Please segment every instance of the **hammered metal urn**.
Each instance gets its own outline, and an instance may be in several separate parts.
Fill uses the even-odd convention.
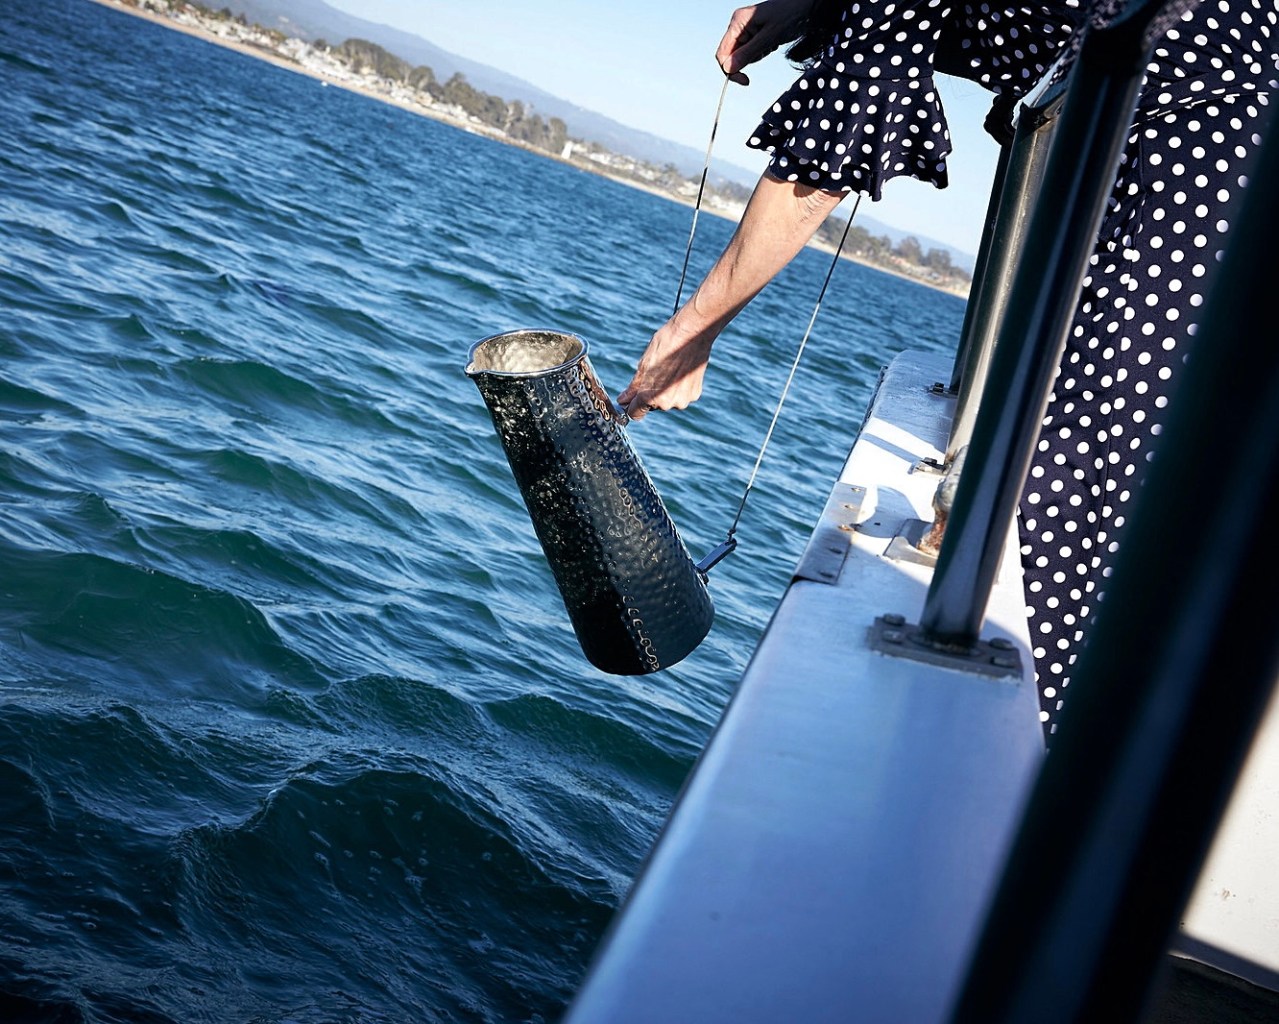
[[[598,381],[589,360],[587,343],[575,334],[525,328],[488,337],[472,345],[465,373],[475,382],[487,406],[583,653],[601,671],[621,675],[645,674],[666,668],[686,657],[708,633],[715,613],[704,573],[693,560],[626,434],[626,415],[615,406]]]

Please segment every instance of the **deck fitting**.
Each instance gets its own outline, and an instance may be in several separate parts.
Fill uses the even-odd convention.
[[[978,639],[970,643],[951,643],[928,637],[919,625],[906,622],[904,616],[896,613],[887,613],[877,617],[869,630],[868,643],[871,648],[883,654],[911,659],[925,663],[998,678],[1013,677],[1019,679],[1023,676],[1021,652],[1011,640],[1003,637],[994,637],[988,640]]]

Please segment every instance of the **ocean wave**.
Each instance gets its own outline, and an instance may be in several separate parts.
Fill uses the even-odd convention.
[[[325,381],[323,388],[314,380],[256,360],[199,357],[179,361],[174,368],[191,388],[261,414],[271,414],[283,419],[303,418],[311,420],[318,415],[336,420],[346,428],[382,430],[391,424],[358,393],[344,394],[345,386],[335,381]]]
[[[30,71],[53,78],[56,74],[55,69],[20,54],[7,50],[0,50],[0,63],[24,71]]]
[[[19,632],[29,644],[40,644],[53,659],[77,661],[88,674],[94,661],[117,664],[132,686],[173,697],[217,699],[254,704],[268,681],[284,678],[294,685],[315,685],[323,679],[315,665],[286,646],[261,611],[241,597],[140,565],[126,564],[95,554],[10,551],[6,552],[7,575],[21,601],[6,600],[2,606],[8,627]]]
[[[566,993],[542,975],[543,956],[492,939],[517,925],[531,950],[557,946],[565,956],[585,956],[583,936],[598,931],[613,909],[612,898],[590,898],[576,885],[565,885],[524,849],[502,816],[494,813],[493,795],[422,756],[348,753],[305,765],[273,792],[250,818],[233,826],[207,825],[186,831],[174,851],[179,867],[178,911],[194,932],[254,950],[257,969],[239,974],[243,983],[269,1000],[277,989],[340,988],[358,978],[364,1002],[413,1006],[421,978],[430,977],[439,1004],[429,1019],[510,1020],[509,1013],[552,1012]],[[370,924],[337,934],[322,923],[335,916]]]
[[[80,416],[83,412],[70,402],[39,390],[0,377],[0,417],[29,424],[50,414],[68,417]]]

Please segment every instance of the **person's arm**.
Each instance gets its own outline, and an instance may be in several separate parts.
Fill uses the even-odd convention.
[[[800,184],[781,181],[765,173],[761,178],[727,247],[689,300],[654,334],[641,358],[631,383],[618,395],[618,402],[632,419],[640,419],[652,410],[684,409],[701,395],[703,378],[714,340],[739,311],[801,250],[843,196]]]
[[[799,34],[805,19],[817,0],[766,0],[762,3],[740,8],[733,12],[727,29],[716,51],[716,59],[725,75],[739,84],[748,85],[750,80],[741,70],[766,56],[783,44],[794,40]]]

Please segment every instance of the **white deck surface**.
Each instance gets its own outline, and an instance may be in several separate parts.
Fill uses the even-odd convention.
[[[1279,696],[1275,697],[1260,729],[1182,922],[1183,934],[1225,955],[1219,956],[1192,944],[1184,946],[1198,958],[1273,990],[1279,983]]]
[[[847,486],[866,489],[858,522],[819,526],[812,542],[837,551],[833,583],[798,580],[790,586],[567,1018],[569,1024],[870,1021],[922,1024],[943,1019],[1030,779],[1043,756],[1037,697],[1027,668],[1020,679],[976,675],[877,653],[866,642],[875,617],[894,612],[917,623],[932,570],[884,555],[906,520],[929,520],[938,476],[914,470],[922,458],[940,459],[954,402],[927,389],[950,375],[949,361],[908,352],[890,366],[826,511],[837,518]],[[1015,568],[996,584],[982,637],[1010,637],[1030,665],[1016,546],[1006,550],[1005,565]]]
[[[917,623],[931,575],[927,566],[888,557],[893,538],[912,520],[929,520],[938,476],[918,469],[922,459],[941,460],[954,401],[928,390],[951,373],[948,361],[905,352],[886,371],[867,419],[809,543],[792,582],[624,907],[610,930],[564,1024],[715,1024],[853,1022],[920,1024],[944,1021],[1027,790],[1043,754],[1015,540],[1012,531],[981,635],[1009,637],[1021,653],[1020,679],[977,675],[881,654],[867,644],[874,619],[891,612]],[[1279,699],[1247,764],[1238,792],[1185,916],[1183,947],[1213,965],[1273,986],[1279,964]]]

